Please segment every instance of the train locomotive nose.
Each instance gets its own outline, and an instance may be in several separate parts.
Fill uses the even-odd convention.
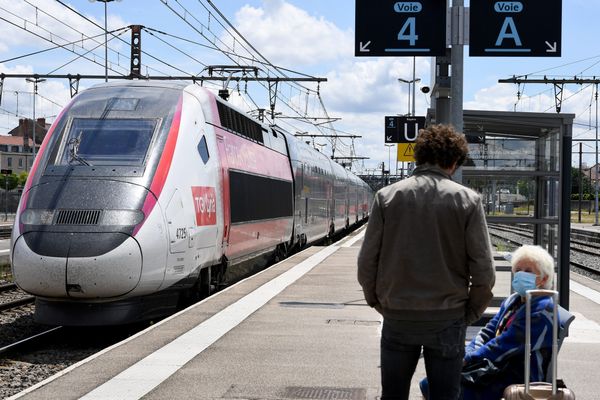
[[[19,237],[13,246],[13,264],[14,278],[22,289],[37,296],[50,297],[64,297],[88,299],[94,299],[121,296],[133,290],[140,280],[142,271],[142,257],[139,245],[133,237],[119,238],[113,237],[125,234],[119,233],[90,234],[86,233],[57,233],[49,232],[43,233],[43,239],[35,238],[49,242],[61,242],[63,249],[75,249],[93,241],[101,241],[105,243],[120,239],[121,244],[115,248],[104,253],[91,256],[78,256],[76,250],[62,257],[57,254],[37,254],[28,245],[27,235],[42,235],[31,232]]]

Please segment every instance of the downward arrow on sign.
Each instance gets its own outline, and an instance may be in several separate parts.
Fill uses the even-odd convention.
[[[363,42],[360,42],[360,52],[370,52],[370,48],[369,50],[368,47],[371,43],[371,41],[369,41],[363,44]]]
[[[557,50],[557,42],[555,42],[552,44],[547,41],[545,41],[545,43],[548,47],[548,49],[546,49],[546,52],[556,52]]]

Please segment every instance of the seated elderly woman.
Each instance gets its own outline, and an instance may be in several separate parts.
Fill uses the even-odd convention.
[[[511,263],[514,276],[512,283],[515,293],[505,299],[496,315],[478,333],[466,347],[463,364],[462,395],[463,400],[480,399],[500,399],[505,388],[511,384],[524,382],[525,320],[525,294],[528,289],[552,289],[554,270],[554,261],[551,255],[539,246],[525,245],[518,249],[512,254]],[[550,364],[552,349],[552,322],[553,300],[549,297],[535,297],[532,302],[531,335],[532,350],[531,355],[531,381],[545,381],[546,372]],[[428,398],[428,390],[427,379],[420,382],[421,390],[425,398]]]

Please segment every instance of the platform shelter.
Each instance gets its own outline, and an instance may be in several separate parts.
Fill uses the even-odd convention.
[[[568,309],[569,299],[570,200],[572,129],[575,114],[560,114],[464,110],[464,131],[469,143],[469,156],[462,170],[462,182],[482,194],[489,226],[499,229],[506,227],[524,228],[521,242],[540,245],[556,258],[558,271],[557,288],[560,293],[560,304]],[[491,237],[499,250],[511,251],[517,246],[509,240]]]

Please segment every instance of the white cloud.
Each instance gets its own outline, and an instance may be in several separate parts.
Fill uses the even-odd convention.
[[[104,22],[90,16],[86,17],[100,26],[99,27],[82,18],[55,1],[47,0],[39,0],[30,4],[11,0],[0,0],[0,10],[7,21],[0,22],[0,58],[6,60],[10,58],[24,55],[30,51],[33,52],[77,41],[81,41],[70,45],[64,49],[58,48],[25,59],[35,61],[38,69],[36,73],[47,72],[38,70],[58,67],[56,60],[70,60],[76,57],[70,50],[74,50],[81,54],[88,50],[96,49],[86,57],[94,58],[102,65],[104,56],[103,45],[104,39],[102,35]],[[109,14],[108,23],[109,30],[129,25],[122,18]],[[116,39],[110,42],[110,48],[121,48]],[[99,36],[92,40],[82,40],[82,32],[87,36]],[[81,64],[77,64],[77,73],[85,73],[81,68]],[[20,54],[11,54],[11,49],[16,49]],[[57,72],[70,72],[68,67]],[[84,63],[90,68],[90,62]]]
[[[314,16],[303,10],[282,0],[264,0],[262,8],[257,8],[247,5],[241,8],[237,13],[235,19],[238,30],[267,58],[276,65],[287,66],[302,66],[320,64],[353,53],[353,33],[349,31],[342,31],[334,24],[321,17]]]
[[[529,112],[555,112],[556,107],[554,90],[552,85],[534,84],[518,87],[514,85],[503,83],[480,89],[475,94],[473,100],[465,101],[463,109],[478,110],[510,111]],[[565,85],[562,95],[562,100],[561,113],[572,113],[579,116],[584,110],[590,111],[590,90],[587,94],[580,92],[578,87],[569,86]],[[520,93],[520,98],[516,95]]]
[[[343,64],[336,70],[332,71],[327,75],[328,81],[323,92],[323,96],[328,107],[343,112],[364,113],[379,112],[383,114],[404,114],[408,112],[408,96],[413,94],[408,92],[408,84],[398,82],[398,78],[412,79],[412,58],[378,58],[356,60]],[[426,107],[424,100],[418,88],[428,82],[418,82],[416,93],[416,113],[420,115],[424,114]],[[429,59],[417,59],[417,78],[427,76],[429,72]]]
[[[24,79],[16,78],[14,79],[6,79],[3,86],[2,99],[0,107],[2,114],[0,125],[0,132],[6,132],[17,126],[19,118],[32,118],[33,112],[33,85]],[[70,92],[67,85],[61,80],[47,80],[38,84],[38,94],[36,104],[36,118],[42,117],[46,117],[48,122],[52,122],[61,110],[70,100]],[[29,65],[18,65],[13,68],[6,67],[4,64],[0,64],[0,72],[7,74],[30,74],[34,73],[33,67]]]
[[[384,146],[384,116],[408,113],[408,84],[398,82],[398,78],[412,79],[412,57],[354,58],[354,31],[344,31],[322,17],[314,16],[282,0],[264,0],[260,8],[245,6],[236,13],[236,28],[268,59],[275,64],[302,71],[314,65],[331,69],[311,73],[317,76],[324,76],[329,80],[320,86],[321,95],[330,117],[341,117],[342,121],[334,123],[337,130],[362,136],[355,140],[356,155],[371,157],[364,165],[371,167],[385,159],[387,165],[389,149]],[[418,88],[425,85],[430,86],[430,58],[416,57],[416,77],[423,80],[417,84],[416,97],[416,115],[425,115],[428,99]],[[309,116],[322,117],[322,111],[314,98],[308,106]],[[294,105],[304,110],[305,98],[301,93],[291,95]],[[312,133],[316,133],[316,129],[298,124],[290,127],[291,122],[286,121],[285,129],[303,131],[308,129]],[[342,139],[346,146],[337,152],[348,156],[350,139]],[[278,110],[288,113],[279,98]],[[328,145],[322,151],[328,155],[332,153]]]

